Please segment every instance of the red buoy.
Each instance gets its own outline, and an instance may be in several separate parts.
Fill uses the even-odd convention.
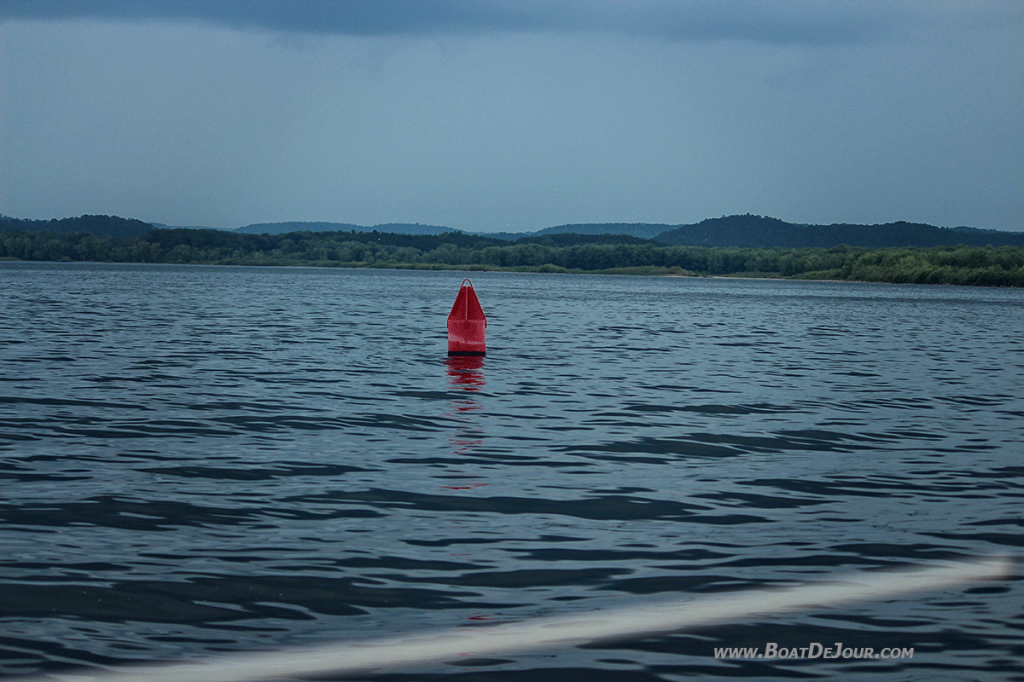
[[[485,339],[485,333],[487,322],[470,280],[464,279],[447,321],[448,333],[449,356],[480,356],[485,355],[486,346]]]

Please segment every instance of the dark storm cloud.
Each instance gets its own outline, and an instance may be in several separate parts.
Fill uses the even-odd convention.
[[[608,0],[595,2],[561,2],[554,0],[524,0],[516,3],[484,0],[149,0],[0,0],[0,19],[27,19],[60,20],[85,18],[135,20],[203,21],[238,28],[308,33],[360,35],[417,35],[531,31],[560,32],[607,32],[651,36],[676,41],[740,40],[781,44],[828,44],[861,42],[879,39],[906,25],[911,15],[889,3],[821,2],[817,0],[750,0],[724,3],[704,0],[625,3]]]

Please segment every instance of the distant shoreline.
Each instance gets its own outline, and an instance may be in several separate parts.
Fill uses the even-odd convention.
[[[1024,287],[1024,245],[960,245],[883,247],[853,246],[762,247],[669,245],[626,234],[551,233],[514,242],[459,232],[439,234],[406,234],[377,232],[307,231],[276,234],[243,234],[214,230],[180,229],[148,229],[148,224],[107,216],[86,216],[77,222],[53,221],[69,230],[83,222],[95,229],[142,230],[139,234],[122,236],[89,234],[80,232],[23,231],[9,227],[0,232],[0,257],[31,261],[195,264],[259,266],[297,266],[592,274],[721,276],[743,278],[790,279]],[[736,216],[736,227],[782,222],[755,216]]]
[[[460,273],[481,272],[535,274],[626,276],[769,281],[800,281],[826,283],[872,283],[1023,288],[1023,284],[975,283],[932,281],[909,281],[892,278],[863,279],[850,277],[831,277],[800,275],[787,275],[758,272],[737,272],[725,274],[712,274],[693,272],[679,272],[664,268],[637,267],[613,268],[598,270],[571,270],[546,266],[499,267],[474,265],[406,264],[399,263],[381,264],[305,262],[273,262],[251,263],[211,262],[135,262],[104,260],[43,260],[21,259],[0,255],[0,267],[5,263],[44,263],[57,265],[90,263],[100,265],[156,265],[218,267],[252,267],[337,268],[367,270],[413,270]]]

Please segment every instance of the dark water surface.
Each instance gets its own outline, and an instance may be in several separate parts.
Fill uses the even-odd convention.
[[[1024,290],[806,282],[499,274],[471,275],[488,318],[488,355],[483,361],[447,360],[445,320],[463,275],[398,271],[2,263],[0,438],[0,676],[206,655],[570,614],[643,601],[817,580],[874,567],[925,565],[990,553],[1020,554],[1024,516]],[[1024,679],[1024,586],[1015,580],[780,616],[615,644],[435,664],[372,678],[399,680],[674,680],[687,678]],[[914,647],[912,660],[715,660],[714,647],[764,647],[768,641],[784,646]]]

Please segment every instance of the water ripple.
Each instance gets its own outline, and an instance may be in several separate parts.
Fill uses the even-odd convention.
[[[7,308],[0,341],[6,357],[0,383],[0,676],[238,651],[456,627],[482,627],[550,614],[585,613],[662,596],[698,595],[835,578],[836,572],[958,560],[997,550],[1020,554],[1024,471],[1019,460],[1024,424],[1024,298],[1019,290],[705,279],[475,274],[473,279],[489,319],[486,358],[446,359],[444,319],[461,277],[429,272],[0,263]],[[527,655],[476,658],[372,679],[653,680],[752,677],[1024,679],[1021,579],[1003,583],[726,624],[697,631]],[[788,646],[914,647],[915,657],[899,660],[715,660],[714,647],[763,647],[768,641]]]

